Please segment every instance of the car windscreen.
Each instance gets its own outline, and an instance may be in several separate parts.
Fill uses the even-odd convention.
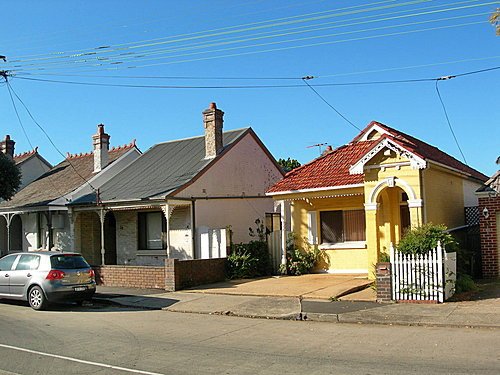
[[[90,267],[83,257],[79,255],[55,255],[50,257],[52,269],[81,269]]]

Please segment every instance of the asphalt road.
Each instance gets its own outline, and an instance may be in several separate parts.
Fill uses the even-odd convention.
[[[186,314],[161,311],[144,311],[106,306],[83,307],[65,306],[43,312],[37,312],[20,303],[4,303],[0,304],[0,374],[150,374],[393,374],[423,373],[466,374],[500,374],[500,336],[498,330],[363,325],[250,319],[224,316]]]

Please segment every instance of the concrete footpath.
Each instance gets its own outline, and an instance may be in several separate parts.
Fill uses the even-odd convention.
[[[421,304],[381,304],[363,301],[330,301],[283,297],[269,297],[214,294],[183,292],[166,292],[162,290],[105,287],[99,286],[94,299],[101,303],[110,303],[143,309],[163,310],[173,312],[226,315],[257,318],[301,320],[342,323],[436,326],[500,329],[500,298],[498,281],[483,284],[483,292],[479,293],[471,301],[449,302],[437,305]]]

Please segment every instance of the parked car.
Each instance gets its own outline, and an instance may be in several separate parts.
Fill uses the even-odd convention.
[[[92,299],[96,289],[95,277],[94,272],[81,254],[49,251],[29,252],[10,254],[0,258],[0,298],[12,299],[28,301],[29,305],[36,310],[41,310],[47,307],[48,303],[55,302],[70,301],[81,302]]]

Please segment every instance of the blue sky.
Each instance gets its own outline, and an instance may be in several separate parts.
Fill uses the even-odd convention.
[[[91,151],[91,137],[99,123],[104,123],[114,146],[135,140],[143,152],[157,142],[203,134],[201,113],[213,100],[225,113],[225,130],[252,126],[276,158],[293,157],[304,163],[318,156],[318,147],[308,147],[322,142],[337,147],[350,141],[359,132],[330,108],[299,79],[306,75],[316,76],[307,83],[312,85],[434,78],[500,66],[500,39],[486,19],[499,4],[491,1],[374,1],[269,0],[227,1],[68,1],[2,1],[8,16],[3,18],[0,53],[8,58],[0,66],[14,73],[9,83],[61,151],[74,153]],[[433,81],[407,83],[333,86],[315,86],[318,93],[356,126],[363,129],[371,120],[377,120],[428,142],[461,160],[461,155],[448,127]],[[439,88],[455,133],[469,165],[490,176],[497,170],[496,159],[500,154],[500,69],[439,82]],[[16,152],[27,151],[30,146],[17,120],[6,84],[0,85],[0,134],[10,134],[16,142]],[[78,85],[28,80],[24,78],[106,84],[188,86],[297,85],[289,88],[191,89],[128,88]],[[16,102],[30,142],[52,163],[58,163],[62,158],[28,116],[21,104]],[[187,79],[157,77],[192,77]]]

